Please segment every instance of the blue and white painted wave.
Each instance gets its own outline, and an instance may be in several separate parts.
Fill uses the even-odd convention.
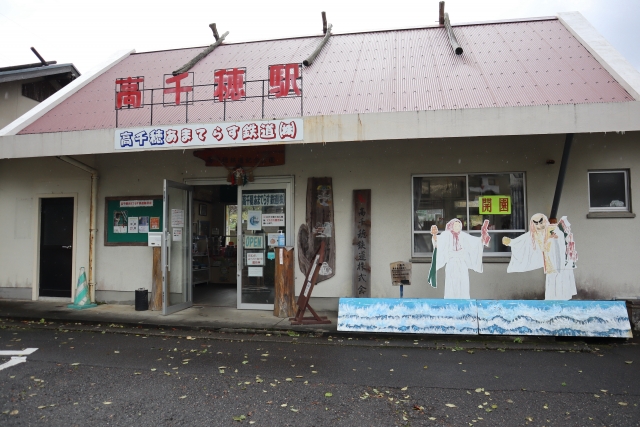
[[[475,300],[409,299],[363,298],[339,298],[338,331],[345,331],[411,333],[440,334],[470,334],[477,335],[478,331],[477,322],[477,309]]]
[[[477,300],[479,333],[493,335],[533,335],[631,338],[632,334],[628,315],[624,301],[552,301],[530,300],[507,301],[491,300]]]

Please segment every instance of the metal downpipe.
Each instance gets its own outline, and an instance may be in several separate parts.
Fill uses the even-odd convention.
[[[566,136],[563,152],[555,193],[549,218],[550,223],[557,223],[557,213],[558,209],[566,173],[567,166],[570,153],[574,136],[574,133],[568,133]]]
[[[98,171],[79,161],[67,156],[58,156],[57,158],[63,161],[81,169],[91,174],[90,216],[90,235],[88,279],[91,303],[95,303],[95,282],[96,238],[97,189],[98,177]]]

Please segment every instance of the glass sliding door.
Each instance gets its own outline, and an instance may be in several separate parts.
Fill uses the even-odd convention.
[[[238,274],[238,309],[257,309],[272,310],[275,296],[274,292],[275,286],[275,249],[283,239],[286,246],[293,245],[294,240],[291,234],[293,227],[293,207],[291,200],[292,178],[287,178],[268,183],[252,183],[239,188],[239,210],[237,226]]]
[[[163,291],[163,314],[167,315],[192,306],[192,282],[191,267],[192,263],[191,250],[191,232],[192,187],[181,183],[165,180],[163,195],[163,228],[164,236],[162,250]]]

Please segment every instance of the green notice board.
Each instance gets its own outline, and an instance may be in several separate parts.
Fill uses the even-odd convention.
[[[148,246],[148,232],[161,232],[163,225],[163,196],[128,196],[124,197],[105,197],[105,246]]]

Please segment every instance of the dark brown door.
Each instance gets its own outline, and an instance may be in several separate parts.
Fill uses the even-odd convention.
[[[66,198],[41,198],[40,253],[39,296],[71,298],[72,280],[73,230],[74,214],[74,198],[64,197]]]

